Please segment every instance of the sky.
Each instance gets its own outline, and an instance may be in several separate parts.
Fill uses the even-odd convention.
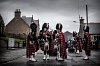
[[[20,9],[21,11],[21,16],[25,16],[30,17],[33,15],[33,18],[36,19],[34,20],[39,19],[40,23],[40,28],[42,27],[43,23],[49,23],[50,27],[50,29],[56,30],[55,29],[55,27],[57,23],[61,23],[63,26],[62,32],[63,30],[63,32],[68,31],[70,32],[77,31],[78,33],[79,29],[79,15],[85,19],[85,23],[86,21],[85,6],[87,3],[88,7],[88,12],[89,18],[89,22],[100,22],[100,0],[0,0],[0,14],[1,14],[6,25],[11,21],[11,18],[12,20],[14,16],[14,12],[16,9]],[[74,22],[72,21],[76,21],[76,23]]]

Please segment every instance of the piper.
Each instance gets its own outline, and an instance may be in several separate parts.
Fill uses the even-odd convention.
[[[62,27],[63,27],[61,23],[57,23],[56,27],[57,35],[57,43],[58,41],[57,46],[58,46],[57,55],[57,60],[60,61],[65,61],[63,60],[67,58],[66,48],[65,39],[64,35],[62,31]]]
[[[43,50],[44,52],[44,56],[43,60],[49,60],[50,59],[49,56],[49,52],[50,48],[49,50],[50,46],[50,38],[49,27],[49,23],[44,23],[42,27],[42,32],[43,36],[42,34],[44,41],[44,46]]]

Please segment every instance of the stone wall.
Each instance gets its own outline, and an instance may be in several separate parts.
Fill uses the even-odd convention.
[[[10,22],[8,23],[5,29],[5,32],[8,33],[20,34],[24,34],[28,35],[28,34],[30,30],[29,26],[27,25],[23,19],[19,18],[17,18],[19,19],[15,18]]]

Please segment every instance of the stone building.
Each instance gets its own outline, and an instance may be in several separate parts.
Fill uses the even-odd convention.
[[[95,43],[96,38],[98,41],[98,48],[100,48],[100,23],[94,23],[92,22],[88,24],[89,28],[89,31],[91,39],[92,45],[96,44]],[[85,25],[87,24],[85,23],[84,23]]]
[[[37,36],[39,36],[40,27],[39,22],[39,18],[38,20],[34,20],[33,18],[33,14],[32,17],[30,17],[22,16],[22,18],[30,27],[30,24],[34,22],[37,26]]]
[[[88,24],[89,28],[89,32],[91,40],[92,46],[94,44],[96,37],[98,41],[98,46],[100,49],[100,28],[99,30],[100,26],[100,23],[98,22],[99,23],[91,22],[89,23]],[[88,23],[84,23],[84,18],[83,20],[81,17],[80,22],[79,35],[83,38],[84,38],[84,34],[83,27],[88,25],[86,24]]]
[[[100,26],[100,23],[98,22],[99,23],[91,22],[89,24],[88,22],[89,29],[89,33],[91,37],[91,40],[94,40],[95,37],[100,37],[100,28],[99,30]],[[80,22],[79,34],[83,39],[84,36],[84,34],[83,27],[88,25],[86,24],[88,23],[84,23],[84,18],[83,20],[81,17]]]
[[[21,17],[21,13],[20,9],[16,9],[14,18],[6,25],[5,31],[6,33],[17,34],[24,35],[28,35],[30,31],[30,24],[32,23],[32,19],[34,23],[35,22],[38,28],[37,27],[37,31],[40,31],[39,30],[39,20],[34,20],[33,17]],[[40,33],[37,32],[37,33],[38,34]]]

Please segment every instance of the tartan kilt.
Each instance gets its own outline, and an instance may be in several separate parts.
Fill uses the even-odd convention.
[[[76,49],[80,51],[81,53],[82,51],[82,42],[81,41],[77,41],[76,45]]]
[[[35,53],[36,52],[36,48],[35,44],[29,44],[26,49],[26,54],[27,58],[31,58],[29,57],[34,54],[31,53]]]
[[[73,44],[74,48],[78,48],[77,47],[76,43],[78,42],[74,41],[73,40]]]
[[[67,57],[66,47],[64,35],[61,31],[59,34],[58,41],[60,45],[60,57],[64,59],[68,58]]]
[[[85,33],[86,38],[85,36],[86,42],[85,43],[86,47],[84,47],[85,52],[87,56],[90,56],[91,54],[91,47],[90,36],[88,32],[86,35]]]

